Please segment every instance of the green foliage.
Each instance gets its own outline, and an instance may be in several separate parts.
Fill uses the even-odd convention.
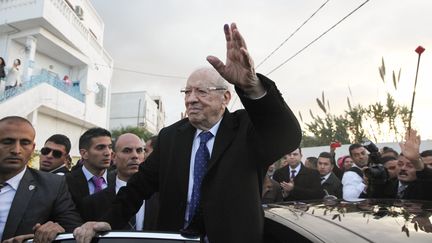
[[[393,96],[388,91],[385,104],[377,102],[364,106],[360,104],[354,105],[351,102],[349,97],[347,97],[347,108],[342,115],[335,115],[330,113],[330,102],[325,100],[324,92],[322,92],[321,99],[316,98],[317,105],[324,114],[323,117],[315,115],[311,110],[308,110],[313,121],[305,124],[307,129],[303,134],[302,146],[306,147],[311,146],[322,146],[329,145],[332,141],[337,140],[344,144],[350,143],[359,142],[365,137],[372,138],[376,141],[378,140],[376,135],[382,136],[383,125],[387,126],[390,133],[395,138],[400,137],[403,132],[399,132],[400,128],[407,128],[409,121],[409,110],[407,106],[397,104]],[[380,77],[385,85],[386,80],[386,68],[384,62],[384,58],[382,58],[379,70]],[[393,70],[392,75],[393,86],[396,91],[400,80],[401,70],[399,68],[398,76]],[[348,86],[350,96],[352,96],[351,90]],[[368,125],[368,129],[364,128]]]
[[[145,140],[146,141],[151,137],[154,135],[151,133],[146,129],[142,127],[128,126],[126,127],[122,127],[118,129],[111,130],[112,137],[114,141],[122,134],[127,133],[132,133]]]

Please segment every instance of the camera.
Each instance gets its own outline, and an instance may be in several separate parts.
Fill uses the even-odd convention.
[[[383,165],[378,147],[371,141],[367,139],[364,139],[362,145],[367,151],[368,149],[369,155],[368,168],[365,169],[364,172],[369,181],[369,184],[385,184],[389,178],[389,176],[387,170]]]

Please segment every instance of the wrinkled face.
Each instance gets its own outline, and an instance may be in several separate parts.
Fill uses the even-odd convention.
[[[417,179],[416,174],[416,170],[414,166],[411,161],[410,161],[403,156],[399,156],[398,161],[398,166],[400,170],[399,174],[398,175],[398,180],[404,182],[411,182],[416,180]]]
[[[331,172],[333,168],[333,166],[330,159],[328,158],[319,157],[318,159],[317,166],[319,172],[321,176],[324,176]]]
[[[86,149],[81,149],[80,151],[81,155],[84,160],[84,165],[93,173],[99,173],[103,171],[109,167],[111,162],[112,146],[111,138],[107,136],[102,136],[100,137],[95,137],[91,139],[91,144],[88,150]]]
[[[135,135],[131,134],[124,134],[119,137],[116,146],[115,150],[116,150],[113,154],[113,159],[116,165],[119,178],[126,181],[134,174],[138,172],[139,164],[143,162],[145,153],[144,152],[144,145],[142,141]]]
[[[0,175],[5,180],[9,179],[17,174],[23,170],[28,162],[34,150],[35,146],[34,140],[35,136],[34,130],[30,125],[25,122],[18,121],[14,120],[7,120],[0,123]]]
[[[400,167],[398,165],[398,160],[392,160],[385,163],[384,166],[387,170],[390,178],[396,178],[398,175],[400,171]]]
[[[55,142],[48,141],[44,146],[44,148],[47,148],[51,150],[48,154],[44,155],[41,153],[39,157],[39,160],[40,170],[49,172],[65,164],[67,156],[66,150],[64,145],[53,143]],[[58,154],[59,153],[54,151],[58,151],[62,153],[60,157],[53,156]]]
[[[350,155],[356,165],[361,168],[367,165],[368,161],[368,154],[365,148],[364,147],[360,147],[352,150]]]
[[[221,119],[231,97],[230,92],[226,90],[215,90],[223,88],[212,81],[213,75],[201,71],[197,71],[190,76],[187,82],[185,90],[185,101],[186,111],[189,120],[194,127],[204,130],[208,130]]]
[[[293,168],[297,167],[299,163],[301,163],[302,154],[301,154],[299,149],[297,149],[292,152],[286,155],[287,157],[287,162],[291,168]]]
[[[427,157],[422,157],[422,159],[425,165],[426,166],[431,169],[432,169],[432,156],[425,156]]]
[[[344,161],[343,166],[345,170],[345,171],[350,169],[352,167],[353,163],[353,161],[351,157],[347,157]]]

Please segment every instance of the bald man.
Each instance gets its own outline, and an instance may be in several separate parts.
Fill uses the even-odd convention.
[[[139,166],[144,160],[145,153],[144,152],[144,142],[136,135],[131,133],[127,133],[119,136],[116,141],[113,151],[113,159],[117,167],[117,170],[111,173],[116,173],[116,181],[115,186],[109,186],[105,189],[88,197],[83,200],[83,207],[81,211],[84,220],[88,221],[100,219],[107,211],[109,209],[116,194],[120,188],[126,185],[130,177],[138,171]],[[142,206],[135,216],[135,220],[132,219],[124,229],[133,230],[143,230],[144,212],[144,207]]]

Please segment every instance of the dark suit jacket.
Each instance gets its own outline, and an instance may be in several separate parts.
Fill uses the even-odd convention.
[[[33,233],[32,227],[37,223],[45,223],[48,221],[58,222],[67,232],[72,232],[74,228],[78,227],[82,224],[82,220],[76,210],[66,185],[65,178],[61,176],[28,168],[27,169],[19,185],[11,206],[4,230],[2,241],[18,235]]]
[[[317,170],[312,169],[308,168],[301,164],[301,168],[297,175],[294,179],[294,188],[284,200],[286,201],[299,200],[321,199],[325,196],[321,186],[320,176]],[[282,181],[289,182],[290,178],[289,171],[289,164],[275,171],[273,178],[277,182],[281,183]]]
[[[88,196],[82,199],[81,204],[81,215],[84,221],[96,221],[101,219],[109,210],[115,197],[115,182],[103,190],[97,193]],[[156,193],[148,200],[146,200],[144,214],[144,221],[143,230],[151,231],[156,229],[156,221],[158,210],[158,194]],[[129,229],[131,228],[127,225],[122,229]],[[135,218],[135,215],[131,216]]]
[[[261,192],[263,173],[269,165],[291,151],[298,147],[301,139],[301,131],[297,120],[282,98],[274,83],[261,75],[259,77],[267,91],[266,95],[260,99],[256,100],[247,99],[239,89],[236,90],[246,110],[241,110],[231,113],[226,110],[224,114],[215,138],[213,149],[201,187],[201,205],[202,217],[197,219],[191,228],[195,227],[200,232],[206,234],[210,242],[214,243],[223,242],[244,242],[253,243],[262,241],[263,227],[263,213],[261,203]],[[165,231],[178,231],[184,227],[187,202],[190,160],[193,140],[196,130],[186,118],[160,131],[157,142],[154,147],[154,151],[140,167],[139,171],[128,181],[128,185],[120,190],[114,203],[113,211],[105,217],[114,229],[122,227],[127,221],[139,208],[139,202],[143,199],[149,198],[154,192],[159,192],[159,201],[158,230]]]
[[[83,199],[84,198],[90,195],[88,185],[88,183],[84,174],[81,167],[79,167],[66,175],[66,181],[73,200],[78,210],[83,218],[82,211],[83,209],[81,204]],[[108,187],[113,185],[115,189],[115,174],[111,173],[107,173],[107,181]]]
[[[332,172],[327,180],[322,184],[322,188],[326,190],[329,195],[333,195],[337,197],[338,198],[342,198],[342,184],[339,178]]]
[[[404,194],[402,199],[421,200],[432,200],[432,170],[426,167],[423,171],[417,171],[417,180],[411,182],[405,190]],[[367,197],[374,198],[397,198],[399,182],[396,177],[395,179],[388,180],[385,184],[368,185],[368,190]]]

